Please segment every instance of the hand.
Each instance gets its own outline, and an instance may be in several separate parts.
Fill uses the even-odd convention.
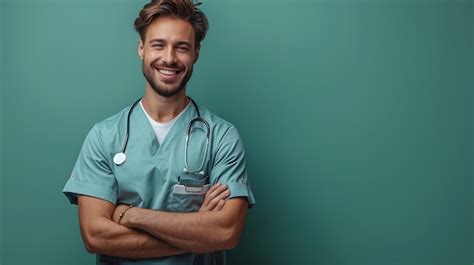
[[[206,193],[204,201],[199,211],[218,211],[222,209],[225,204],[226,200],[230,195],[230,191],[228,190],[227,186],[217,183],[216,185],[212,186],[210,190]]]
[[[118,223],[119,218],[121,213],[126,209],[130,206],[129,205],[121,204],[122,205],[117,205],[112,216],[112,221],[115,221],[113,222]],[[123,223],[123,221],[127,213],[125,213],[120,223]],[[127,211],[132,210],[130,209],[126,211],[129,212]]]

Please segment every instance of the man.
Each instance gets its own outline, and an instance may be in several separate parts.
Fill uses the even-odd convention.
[[[164,0],[150,2],[144,6],[135,22],[135,27],[140,36],[138,50],[146,82],[144,98],[94,126],[87,136],[70,178],[62,191],[73,204],[78,204],[79,221],[83,240],[88,251],[97,254],[99,264],[225,264],[225,256],[223,251],[235,247],[243,230],[247,208],[255,203],[247,178],[244,150],[239,135],[234,126],[194,103],[186,94],[186,85],[192,74],[193,66],[199,58],[200,44],[207,32],[208,24],[206,16],[189,0]]]

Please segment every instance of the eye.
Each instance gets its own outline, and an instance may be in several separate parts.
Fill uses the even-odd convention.
[[[153,44],[152,47],[155,48],[159,49],[163,48],[163,44]]]
[[[176,48],[178,49],[177,50],[181,52],[187,52],[189,49],[185,46],[180,46]]]

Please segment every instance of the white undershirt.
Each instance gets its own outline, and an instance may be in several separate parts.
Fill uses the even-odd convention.
[[[152,118],[148,114],[143,106],[142,101],[140,101],[140,105],[143,111],[147,117],[154,130],[154,131],[159,143],[161,144],[168,133],[178,118],[183,114],[190,104],[188,103],[187,105],[176,117],[169,121],[162,123],[156,121]]]

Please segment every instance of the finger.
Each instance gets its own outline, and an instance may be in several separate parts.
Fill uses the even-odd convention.
[[[214,200],[223,194],[228,190],[227,187],[223,186],[224,187],[220,187],[213,192],[209,194],[209,201],[207,205],[213,208],[217,204],[218,200],[218,198],[216,202],[216,200]],[[211,204],[212,202],[212,206]]]
[[[208,206],[209,209],[212,210],[215,208],[220,201],[221,200],[225,199],[230,196],[230,192],[231,191],[227,190],[223,192],[216,197],[211,200]]]
[[[218,183],[214,185],[206,192],[206,193],[204,201],[202,205],[207,206],[211,199],[212,199],[211,195],[215,190],[221,186],[221,185],[222,184]]]
[[[208,194],[210,192],[212,192],[220,186],[222,185],[219,183],[218,183],[214,185],[208,190]]]
[[[217,200],[217,199],[221,200],[219,199],[225,199],[230,196],[231,193],[229,189],[227,189],[221,193],[217,196],[216,197],[215,199]]]
[[[216,206],[212,211],[217,211],[221,210],[224,206],[226,202],[226,200],[222,199],[221,199]]]
[[[209,197],[212,199],[216,197],[220,194],[226,191],[227,190],[227,186],[221,184],[221,185],[214,190],[214,191],[209,193]]]

